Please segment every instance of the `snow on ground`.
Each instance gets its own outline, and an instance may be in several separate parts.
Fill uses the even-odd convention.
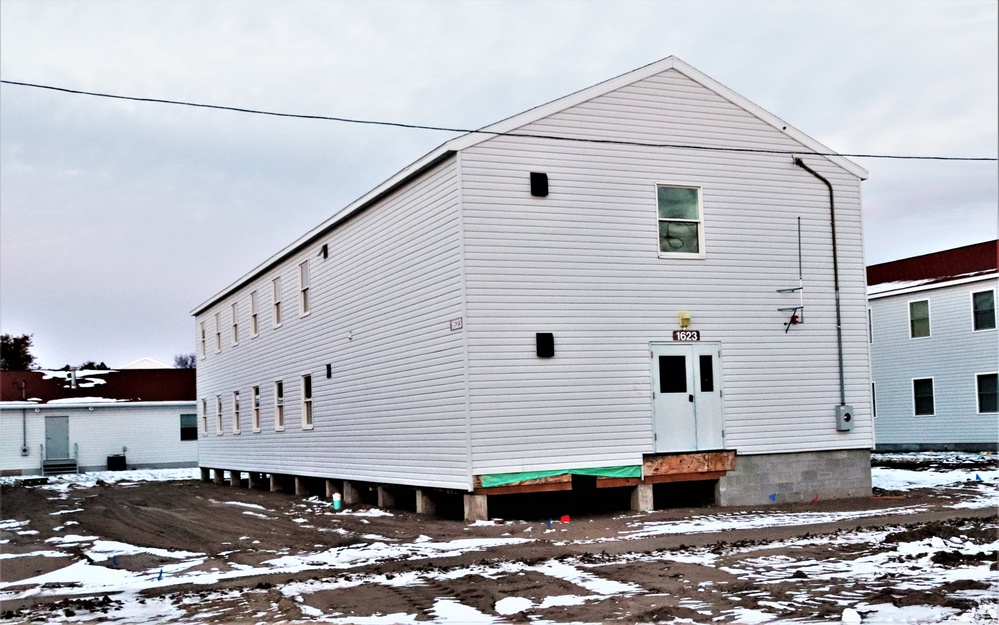
[[[143,482],[188,480],[200,479],[200,469],[196,467],[190,468],[132,470],[126,471],[103,471],[55,475],[42,478],[38,476],[10,476],[0,477],[0,485],[11,485],[24,480],[45,479],[47,483],[38,487],[45,489],[59,491],[72,487],[85,488],[93,488],[99,483],[124,485]]]

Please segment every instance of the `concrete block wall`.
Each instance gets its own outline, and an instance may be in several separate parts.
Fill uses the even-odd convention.
[[[719,480],[715,501],[721,506],[753,505],[775,503],[811,502],[817,496],[820,500],[871,496],[870,450],[864,449],[758,455],[737,455],[735,469]]]

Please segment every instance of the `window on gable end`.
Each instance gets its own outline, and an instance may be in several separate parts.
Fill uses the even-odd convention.
[[[909,302],[910,337],[915,338],[930,337],[930,312],[928,300],[921,300]]]
[[[273,316],[273,327],[279,327],[282,323],[281,305],[282,299],[282,292],[281,277],[273,278],[272,285],[272,300],[273,304],[272,308]]]
[[[657,207],[659,254],[663,256],[673,256],[677,255],[703,257],[703,219],[701,207],[701,191],[700,187],[667,185],[657,185]]]
[[[234,346],[238,344],[239,340],[238,308],[238,304],[234,301],[231,305],[231,341]]]
[[[215,346],[216,352],[220,352],[222,344],[221,337],[221,314],[217,311],[214,316],[215,322]]]
[[[252,291],[250,294],[250,328],[251,338],[256,337],[259,333],[259,322],[257,302],[257,291]]]
[[[309,261],[305,259],[299,266],[300,306],[300,313],[302,316],[310,314],[310,278]]]

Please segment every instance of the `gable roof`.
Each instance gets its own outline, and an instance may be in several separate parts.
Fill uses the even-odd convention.
[[[89,370],[77,371],[77,380],[74,389],[68,371],[33,370],[29,371],[3,371],[0,375],[0,402],[20,402],[24,400],[37,400],[36,405],[55,401],[62,403],[77,401],[81,403],[130,402],[196,401],[196,369],[132,369],[128,370]]]
[[[999,263],[999,239],[984,242],[898,260],[872,265],[867,268],[867,283],[871,294],[942,283],[956,280],[996,274]]]
[[[458,152],[493,138],[498,134],[505,134],[592,99],[669,70],[677,71],[790,137],[803,146],[802,155],[813,153],[830,154],[834,151],[674,56],[666,58],[536,107],[477,130],[449,140],[394,175],[335,214],[331,217],[191,311],[194,316],[205,310],[290,256],[299,252],[354,215],[426,171],[449,159]],[[861,179],[868,178],[868,171],[843,156],[822,156],[827,160]]]

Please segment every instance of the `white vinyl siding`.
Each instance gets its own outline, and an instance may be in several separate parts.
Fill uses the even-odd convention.
[[[498,137],[461,152],[466,259],[470,393],[474,474],[638,463],[653,450],[649,342],[670,339],[679,311],[688,311],[703,340],[721,341],[726,447],[750,454],[872,447],[871,415],[859,179],[819,157],[803,158],[835,185],[847,401],[855,407],[855,428],[849,435],[835,431],[835,412],[839,391],[828,189],[784,155],[743,154]],[[670,70],[520,129],[531,134],[554,133],[584,138],[797,150],[800,144],[679,73]],[[673,181],[701,189],[705,257],[696,262],[659,256],[656,185]],[[797,298],[776,291],[797,284],[797,217],[801,217],[806,320],[784,333],[787,316],[776,309],[797,303]],[[537,359],[534,348],[535,332],[553,332],[557,346],[554,359]],[[552,193],[540,199],[529,195],[529,172],[547,172]]]
[[[916,293],[905,292],[874,295],[870,299],[873,323],[877,330],[877,339],[871,346],[872,377],[878,392],[878,426],[876,431],[877,445],[921,445],[931,449],[951,444],[969,444],[982,445],[996,442],[999,437],[999,415],[979,413],[976,373],[995,371],[999,344],[996,332],[974,331],[971,319],[972,294],[997,283],[992,276],[961,284],[942,283],[931,288],[923,288]],[[914,419],[913,415],[911,379],[934,378],[934,417]],[[932,336],[917,340],[910,339],[909,301],[928,300],[932,311],[933,331]]]
[[[284,314],[280,332],[264,332],[197,370],[199,389],[206,393],[260,385],[264,406],[275,406],[275,380],[284,380],[285,425],[303,420],[299,381],[303,370],[319,371],[331,364],[331,379],[313,377],[314,429],[264,427],[260,435],[216,438],[201,443],[201,466],[236,466],[246,470],[462,489],[469,486],[463,343],[463,333],[450,331],[449,320],[462,316],[457,167],[453,157],[278,263],[227,296],[238,298],[282,284],[298,284],[301,259],[309,258],[310,314],[306,317]],[[319,251],[327,244],[328,259]]]

